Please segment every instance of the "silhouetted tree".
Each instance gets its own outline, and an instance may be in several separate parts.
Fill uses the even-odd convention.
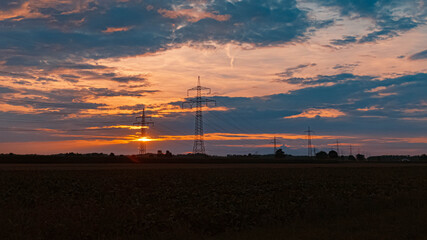
[[[174,155],[168,150],[166,150],[165,156],[167,157],[171,157]]]
[[[282,149],[278,149],[275,153],[275,157],[278,158],[284,158],[285,156],[285,154],[283,150]]]
[[[348,158],[350,161],[355,161],[356,159],[353,155],[349,155]]]
[[[112,151],[109,155],[110,157],[114,157],[115,155]]]
[[[162,150],[158,150],[157,152],[157,156],[163,156],[163,154]]]
[[[316,158],[320,159],[324,159],[328,157],[328,154],[326,152],[322,151],[321,151],[317,153],[316,154]]]
[[[357,154],[356,157],[357,160],[360,161],[364,161],[365,160],[365,156],[361,154]]]
[[[338,153],[336,151],[332,150],[331,151],[330,150],[328,154],[329,158],[338,158]]]

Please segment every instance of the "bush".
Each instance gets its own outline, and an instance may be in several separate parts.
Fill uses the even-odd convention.
[[[356,157],[357,160],[360,161],[364,161],[365,160],[365,156],[362,154],[357,154]]]
[[[331,151],[330,150],[328,154],[329,158],[338,158],[338,153],[336,151],[332,150]]]
[[[282,149],[278,149],[275,153],[275,157],[278,158],[284,158],[285,156],[285,154],[283,150]]]
[[[316,154],[316,158],[320,159],[324,159],[328,157],[328,154],[326,152],[322,151],[321,151],[317,153]]]

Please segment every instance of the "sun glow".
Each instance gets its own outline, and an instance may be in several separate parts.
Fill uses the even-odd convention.
[[[162,141],[162,139],[155,139],[147,137],[141,137],[143,138],[139,138],[133,141],[144,142],[159,141]]]
[[[143,137],[138,139],[135,141],[148,142],[153,140],[146,137]]]

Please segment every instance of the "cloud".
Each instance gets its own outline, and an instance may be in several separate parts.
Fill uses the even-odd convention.
[[[329,118],[335,118],[345,116],[346,114],[336,109],[315,109],[311,108],[313,109],[308,109],[303,111],[302,113],[295,115],[288,116],[284,117],[285,119],[300,118],[314,118],[318,117]]]
[[[131,27],[109,27],[101,32],[106,33],[122,32],[128,31],[133,28]]]
[[[352,43],[356,43],[357,41],[357,40],[356,36],[343,36],[343,38],[341,39],[334,39],[329,42],[333,45],[341,46],[346,45]]]
[[[297,8],[296,1],[265,1],[261,2],[253,0],[247,1],[237,1],[233,2],[227,1],[216,1],[206,8],[211,11],[216,11],[223,15],[227,15],[232,16],[226,21],[218,21],[206,18],[191,24],[186,24],[175,31],[176,41],[181,42],[186,39],[199,42],[208,41],[216,41],[220,43],[225,43],[232,42],[253,44],[257,46],[268,46],[288,43],[292,41],[301,41],[309,35],[308,29],[320,23],[310,20],[305,11]]]
[[[17,90],[7,87],[0,86],[0,94],[9,93],[14,93],[18,92]]]
[[[77,83],[78,82],[80,77],[75,75],[69,74],[61,74],[60,77],[66,81],[69,82],[73,83]]]
[[[177,81],[183,81],[175,69],[182,67],[185,74],[194,71],[194,66],[185,65],[188,57],[206,64],[206,68],[223,73],[212,81],[212,88],[219,89],[220,81],[238,79],[229,91],[219,90],[234,97],[214,97],[220,105],[215,109],[205,109],[205,132],[245,134],[261,133],[292,132],[298,136],[309,124],[318,131],[338,136],[400,134],[396,129],[405,129],[407,134],[420,135],[425,129],[425,102],[426,75],[404,72],[419,69],[421,62],[410,62],[394,57],[422,50],[418,42],[412,47],[398,48],[382,56],[384,44],[364,46],[359,54],[373,53],[378,61],[348,63],[342,59],[357,55],[358,49],[344,47],[350,44],[372,43],[391,38],[413,29],[407,36],[422,36],[424,28],[418,28],[425,23],[425,7],[413,6],[424,1],[395,1],[319,0],[314,4],[320,8],[304,8],[301,3],[306,1],[253,0],[243,1],[131,0],[127,1],[65,0],[17,0],[0,2],[0,71],[1,117],[13,119],[5,125],[21,121],[35,127],[50,123],[54,129],[81,124],[80,128],[95,127],[109,120],[109,125],[129,124],[142,105],[152,107],[152,115],[157,115],[155,132],[164,135],[190,136],[194,130],[194,120],[190,110],[181,110],[178,102],[168,103],[168,97],[179,98]],[[275,88],[274,93],[287,93],[256,97],[236,97],[267,85]],[[378,77],[364,67],[370,63],[389,66],[386,72],[397,77]],[[96,64],[98,59],[109,58],[107,62],[120,62],[119,58],[143,54],[130,65],[108,64],[112,67]],[[216,69],[222,62],[222,56],[228,68],[228,57],[232,59],[234,69]],[[411,60],[425,59],[423,51],[407,57]],[[212,62],[204,61],[206,52],[216,56]],[[261,81],[271,77],[273,72],[278,72],[273,83]],[[173,82],[161,82],[173,73],[177,77]],[[157,92],[152,86],[161,86],[163,94],[150,95]],[[335,46],[327,50],[319,45],[327,42]],[[81,136],[65,134],[54,138],[61,139]],[[253,69],[244,73],[241,67],[245,64]],[[7,139],[14,138],[28,140],[24,137],[7,135]],[[225,46],[240,46],[228,52]],[[33,139],[53,136],[31,135]],[[282,69],[276,67],[278,62],[286,64]],[[175,91],[166,97],[165,90],[171,90]],[[179,53],[176,48],[191,49]],[[342,114],[346,117],[327,118]],[[183,52],[188,54],[185,59],[180,56]],[[391,46],[402,39],[394,39]],[[266,141],[268,137],[256,136]],[[259,147],[267,144],[259,141]],[[403,67],[392,68],[401,63]],[[152,102],[163,102],[156,106]],[[260,95],[269,90],[264,88]],[[334,30],[328,29],[334,23]],[[144,65],[148,60],[154,63]],[[320,72],[313,75],[313,69]]]
[[[314,80],[330,83],[326,85],[310,84],[300,89],[284,94],[278,94],[260,97],[230,97],[222,96],[212,97],[217,100],[219,111],[204,110],[204,128],[210,149],[215,149],[215,145],[267,145],[274,136],[278,137],[296,153],[303,154],[297,150],[305,147],[304,132],[308,124],[317,132],[314,143],[318,149],[329,149],[335,138],[347,146],[359,144],[361,148],[377,151],[388,146],[401,145],[402,149],[426,149],[423,143],[402,145],[409,139],[421,138],[425,128],[426,111],[422,111],[425,107],[426,74],[417,74],[379,80],[372,76],[347,75],[337,74],[338,75],[319,76]],[[24,89],[15,89],[26,98],[20,99],[6,99],[9,104],[15,104],[15,109],[22,105],[41,110],[45,108],[50,109],[29,114],[21,115],[12,112],[2,113],[2,117],[9,116],[15,121],[4,123],[4,127],[16,126],[19,121],[29,121],[36,129],[49,124],[51,130],[97,128],[97,133],[73,134],[72,131],[59,134],[54,132],[42,136],[46,139],[61,141],[65,139],[100,139],[105,137],[126,136],[130,139],[131,130],[123,128],[114,128],[115,134],[108,133],[113,129],[105,126],[130,125],[133,121],[136,113],[143,105],[130,105],[117,107],[93,105],[99,100],[86,98],[85,96],[109,96],[131,94],[115,89],[97,88],[64,89],[39,91]],[[166,145],[156,145],[157,150],[167,145],[169,150],[184,149],[186,145],[181,142],[182,147],[175,148],[173,140],[187,142],[190,150],[194,127],[194,115],[189,111],[182,111],[178,105],[170,103],[166,105],[146,105],[150,110],[150,115],[161,116],[153,118],[155,126],[149,129],[150,137],[157,139],[163,139]],[[25,141],[40,139],[41,133],[33,132],[25,132]],[[235,149],[218,146],[218,151],[236,153]],[[397,93],[381,98],[374,98],[380,93],[391,93]],[[19,139],[19,136],[11,136],[7,139]],[[405,129],[404,134],[398,129]],[[409,140],[414,143],[422,141]],[[260,148],[259,151],[270,150]],[[248,149],[243,149],[247,154]]]
[[[0,52],[13,49],[7,56],[21,56],[26,61],[13,61],[9,58],[9,64],[22,64],[39,66],[41,62],[52,60],[69,59],[76,61],[86,58],[98,59],[111,57],[128,56],[156,52],[186,44],[191,45],[208,41],[213,41],[224,44],[231,42],[239,44],[253,44],[257,46],[268,46],[284,44],[296,41],[303,41],[309,37],[313,29],[326,27],[328,23],[316,20],[310,19],[306,10],[298,9],[296,0],[286,1],[271,0],[262,2],[253,0],[245,1],[227,1],[223,0],[202,2],[174,1],[139,1],[133,0],[117,3],[117,1],[68,1],[34,1],[30,0],[26,8],[32,13],[37,13],[37,16],[16,15],[21,21],[13,21],[9,18],[4,18],[0,23],[4,26],[14,26],[0,29]],[[9,11],[6,6],[0,6],[5,11]],[[4,55],[0,55],[0,60],[5,59]]]
[[[9,105],[31,108],[38,113],[43,112],[53,112],[60,113],[64,115],[74,114],[82,112],[86,110],[95,110],[101,107],[107,107],[107,103],[95,103],[90,100],[105,97],[140,97],[157,92],[157,90],[127,90],[123,89],[119,90],[114,90],[106,88],[102,88],[88,87],[90,88],[68,89],[40,90],[30,89],[22,89],[18,90],[9,88],[0,88],[0,92],[9,93],[19,93],[20,97],[12,97],[4,98],[3,102]]]
[[[206,12],[202,10],[194,9],[185,9],[173,10],[159,9],[158,12],[163,16],[169,18],[175,19],[181,17],[185,18],[187,21],[192,22],[197,22],[201,20],[202,19],[209,18],[213,19],[217,21],[226,21],[230,19],[230,15],[220,15],[209,12]]]
[[[39,109],[48,111],[52,111],[63,110],[62,113],[75,113],[81,110],[86,109],[95,109],[101,106],[106,106],[106,104],[81,102],[54,102],[40,98],[22,98],[20,99],[9,100],[5,103],[16,106],[21,106],[30,107],[35,109]]]
[[[278,133],[251,134],[243,133],[227,133],[217,132],[215,133],[209,133],[205,134],[204,139],[208,141],[221,141],[228,140],[226,141],[239,140],[270,140],[276,137],[280,139],[296,140],[300,140],[304,139],[304,140],[308,137],[304,134],[300,134]],[[159,135],[160,139],[164,140],[181,140],[179,141],[186,140],[194,140],[194,135]],[[317,135],[312,137],[314,139],[336,139],[338,136],[324,135]],[[352,137],[340,136],[341,139],[350,138]]]
[[[110,80],[122,83],[135,82],[143,82],[147,80],[145,77],[139,76],[128,76],[124,77],[114,77],[110,78]]]
[[[46,16],[37,11],[32,11],[31,6],[29,1],[21,1],[9,2],[6,6],[7,0],[6,3],[1,5],[0,6],[0,21],[7,20],[19,21],[20,20],[24,18],[30,19],[31,18],[45,18]]]
[[[366,112],[369,111],[375,111],[384,109],[377,106],[369,106],[371,107],[359,108],[355,110]]]
[[[346,72],[350,72],[356,67],[360,65],[357,63],[353,64],[337,64],[331,69],[338,69]]]
[[[301,64],[295,67],[291,67],[286,69],[284,72],[274,74],[280,77],[291,77],[295,74],[294,73],[302,71],[304,68],[316,66],[318,64],[314,63],[310,63],[312,64]]]
[[[424,24],[427,13],[423,5],[423,1],[411,0],[397,1],[399,0],[389,0],[385,1],[379,0],[366,1],[352,0],[320,0],[315,3],[335,9],[336,9],[340,12],[341,16],[347,17],[352,19],[361,18],[367,18],[372,20],[375,26],[371,28],[371,32],[361,36],[345,36],[341,39],[332,39],[330,44],[340,46],[355,43],[365,43],[374,42],[387,39],[398,36],[402,33],[410,30]]]
[[[159,91],[157,90],[138,90],[134,91],[128,90],[121,90],[117,91],[111,90],[107,88],[90,88],[86,90],[89,90],[92,95],[100,97],[101,96],[109,97],[120,96],[130,96],[139,97],[144,96],[148,93],[154,93]]]
[[[292,84],[302,84],[306,86],[313,85],[332,85],[340,83],[342,83],[350,81],[370,81],[375,79],[377,77],[371,76],[362,76],[354,75],[350,73],[342,73],[334,75],[318,75],[314,77],[303,78],[295,77],[286,77],[286,75],[282,75],[282,73],[280,73],[275,75],[284,76],[281,78],[275,80],[279,82],[284,82]],[[341,64],[340,66],[334,66],[338,69],[342,68],[348,68],[353,66],[351,65],[343,65],[341,68]]]
[[[409,57],[410,60],[419,60],[426,59],[427,57],[427,50],[425,50],[414,54]]]

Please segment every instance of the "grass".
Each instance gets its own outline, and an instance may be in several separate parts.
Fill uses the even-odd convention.
[[[255,164],[253,168],[181,169],[62,170],[48,170],[0,171],[0,239],[424,239],[427,234],[427,166],[385,167],[295,168],[256,168]]]

